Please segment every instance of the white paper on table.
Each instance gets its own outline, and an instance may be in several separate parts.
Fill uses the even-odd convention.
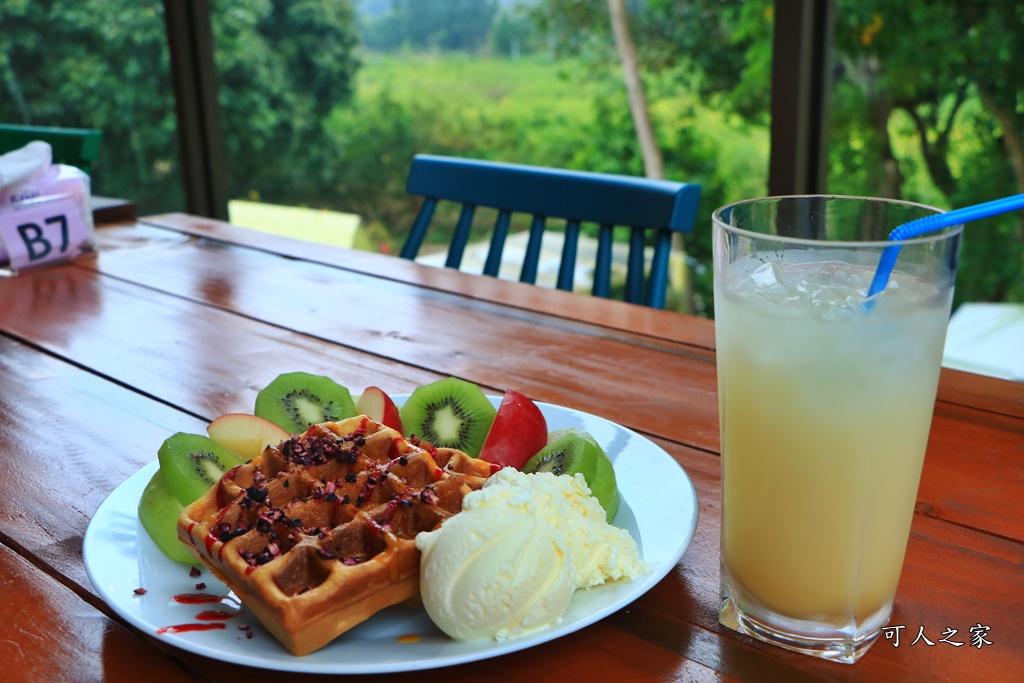
[[[1002,303],[965,303],[960,306],[951,318],[946,339],[943,362],[946,367],[1018,381],[1024,381],[1024,304]]]

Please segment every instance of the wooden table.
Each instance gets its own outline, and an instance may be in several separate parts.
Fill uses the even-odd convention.
[[[167,215],[99,228],[99,253],[68,264],[0,280],[0,606],[2,680],[280,681],[280,675],[188,654],[125,624],[98,596],[86,575],[81,553],[84,532],[99,503],[128,476],[155,459],[158,446],[174,430],[202,432],[210,419],[227,412],[251,412],[256,391],[280,372],[300,369],[330,375],[356,391],[372,383],[398,394],[448,374],[474,381],[493,394],[512,387],[535,398],[607,417],[651,438],[683,466],[699,491],[700,517],[696,536],[674,571],[630,607],[567,637],[513,655],[392,678],[421,681],[783,680],[792,681],[1017,681],[1024,663],[1024,385],[944,370],[906,562],[891,624],[901,625],[899,646],[881,639],[856,666],[833,664],[769,647],[719,626],[717,619],[719,536],[719,446],[713,323],[706,320],[413,264],[393,257],[321,247],[184,215]],[[969,628],[988,625],[989,646],[971,647]],[[948,627],[965,646],[939,642]],[[935,645],[911,644],[921,627]],[[651,495],[670,495],[652,482]]]

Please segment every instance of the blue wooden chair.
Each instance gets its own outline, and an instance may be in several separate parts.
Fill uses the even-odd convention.
[[[65,164],[76,167],[88,174],[92,173],[92,165],[98,161],[103,131],[96,129],[62,128],[8,124],[0,124],[0,154],[22,147],[30,142],[38,140],[49,143],[53,152],[53,162]]]
[[[406,191],[425,198],[401,252],[402,258],[415,259],[440,199],[463,205],[449,248],[446,267],[460,267],[476,207],[488,207],[499,210],[483,272],[497,277],[512,213],[533,215],[520,281],[535,284],[543,234],[548,219],[565,219],[565,238],[556,287],[572,291],[580,223],[596,223],[599,227],[593,294],[606,298],[610,295],[613,227],[631,227],[625,294],[626,301],[664,309],[672,233],[692,231],[700,189],[700,185],[659,180],[419,154],[412,161]],[[654,252],[645,295],[645,233],[654,230]]]

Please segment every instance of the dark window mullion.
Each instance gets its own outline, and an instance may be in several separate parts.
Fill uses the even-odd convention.
[[[217,75],[215,66],[210,4],[208,0],[163,0],[166,27],[171,63],[171,75],[175,94],[178,131],[181,148],[182,179],[186,194],[188,213],[227,220],[226,167],[217,90]]]
[[[770,195],[809,194],[825,193],[827,178],[827,136],[832,63],[831,51],[835,26],[835,0],[775,0],[774,19],[770,147],[768,190]]]

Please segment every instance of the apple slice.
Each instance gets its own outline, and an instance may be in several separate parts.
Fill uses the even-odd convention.
[[[402,433],[402,423],[399,409],[391,398],[382,390],[374,385],[366,388],[356,403],[356,411],[384,425]]]
[[[249,461],[261,454],[268,445],[277,445],[290,438],[288,432],[272,422],[256,415],[232,413],[216,418],[207,428],[208,436],[215,442],[231,451],[245,461]]]
[[[507,389],[497,411],[496,415],[482,447],[479,458],[500,467],[512,467],[519,469],[547,444],[548,434],[546,421],[540,410],[533,401],[521,393]]]

